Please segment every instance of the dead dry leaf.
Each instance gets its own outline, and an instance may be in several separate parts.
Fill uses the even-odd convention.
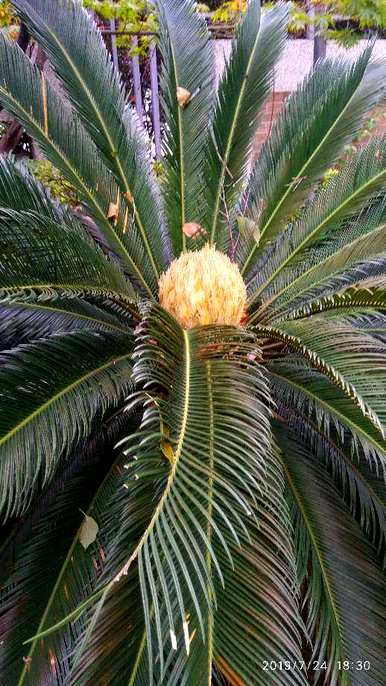
[[[134,200],[132,193],[131,194],[130,190],[127,190],[124,194],[123,198],[124,197],[128,203],[132,204]]]
[[[115,219],[118,217],[119,213],[119,206],[118,204],[110,203],[107,215],[107,217],[110,221],[110,219]]]
[[[176,95],[179,106],[183,109],[187,106],[190,101],[192,96],[191,92],[187,90],[187,89],[180,86],[177,87]]]
[[[184,234],[184,235],[190,238],[196,238],[199,236],[205,236],[207,232],[206,232],[205,228],[200,225],[200,224],[193,222],[188,222],[183,225],[182,230]]]
[[[79,540],[85,551],[95,540],[99,530],[99,527],[97,523],[91,516],[85,515],[80,531],[79,536]]]

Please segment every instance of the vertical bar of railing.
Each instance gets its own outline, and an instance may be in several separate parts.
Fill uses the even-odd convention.
[[[143,120],[143,106],[141,86],[141,78],[139,60],[139,56],[135,54],[132,57],[132,65],[133,77],[134,93],[136,110],[139,118],[142,123]],[[135,49],[138,45],[138,40],[136,36],[132,40],[132,45]]]
[[[110,20],[111,41],[112,55],[112,57],[113,63],[116,70],[119,71],[119,66],[117,46],[116,37],[115,30],[116,32],[116,21],[114,18]]]
[[[153,127],[154,133],[155,155],[157,160],[161,160],[161,135],[160,112],[159,92],[158,81],[157,51],[156,47],[153,43],[150,47],[150,75],[151,87],[152,109]]]

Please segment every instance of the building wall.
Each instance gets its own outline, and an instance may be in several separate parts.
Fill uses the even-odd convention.
[[[265,105],[262,117],[259,124],[256,135],[256,141],[254,151],[254,156],[256,156],[261,146],[266,139],[270,132],[273,124],[276,118],[284,105],[285,101],[289,94],[288,92],[276,92],[269,97]],[[369,135],[360,140],[362,144],[368,141],[370,136],[378,135],[382,136],[386,136],[386,101],[377,107],[373,111],[369,113],[368,119],[371,120],[371,128],[369,128]],[[364,129],[368,128],[365,121]]]
[[[274,94],[267,101],[260,124],[257,131],[256,138],[255,154],[256,154],[269,133],[276,117],[282,108],[284,103],[290,92],[296,89],[312,67],[313,43],[310,39],[287,40],[282,56],[275,71],[274,80]],[[327,57],[342,57],[348,59],[353,58],[361,52],[367,44],[367,41],[361,41],[351,49],[342,48],[332,41],[329,41],[327,47]],[[229,57],[231,45],[231,40],[216,40],[214,44],[215,48],[216,72],[217,76],[221,75],[225,62]],[[368,116],[376,118],[376,127],[371,130],[371,134],[381,134],[386,135],[386,104],[385,103]],[[374,47],[374,58],[379,59],[386,59],[386,40],[378,40]]]
[[[282,55],[275,68],[274,81],[274,88],[276,92],[289,92],[294,91],[312,68],[313,50],[313,41],[306,39],[290,39],[286,41]],[[351,60],[361,53],[368,44],[366,40],[360,40],[353,48],[346,49],[338,45],[333,41],[327,41],[327,57],[340,58]],[[231,47],[231,40],[214,40],[215,61],[217,77],[221,74],[226,60],[229,58]],[[386,40],[376,40],[373,50],[373,58],[378,59],[386,59]]]

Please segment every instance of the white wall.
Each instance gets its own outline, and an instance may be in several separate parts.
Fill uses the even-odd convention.
[[[312,67],[313,43],[311,40],[303,39],[287,40],[283,55],[277,66],[275,77],[275,92],[286,92],[294,90],[299,82],[300,82]],[[342,55],[348,58],[355,56],[367,45],[367,41],[362,40],[354,48],[346,49],[339,46],[334,41],[329,41],[327,45],[327,56],[335,56]],[[231,41],[229,40],[214,40],[215,47],[216,65],[217,74],[221,74],[224,65],[224,61],[229,54]],[[385,59],[385,73],[386,71],[386,40],[378,40],[375,45],[374,50],[374,57]]]

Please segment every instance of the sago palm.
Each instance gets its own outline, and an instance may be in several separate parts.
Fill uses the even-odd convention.
[[[198,686],[209,684],[300,686],[307,684],[382,686],[385,432],[386,428],[386,140],[377,138],[344,161],[336,163],[383,91],[386,67],[372,61],[370,44],[353,64],[340,58],[321,62],[288,100],[255,162],[251,161],[255,131],[285,39],[286,7],[260,13],[259,2],[252,2],[237,31],[226,69],[216,88],[212,42],[192,0],[158,0],[164,122],[163,172],[159,181],[152,171],[151,152],[96,27],[79,2],[72,0],[14,0],[15,7],[48,58],[57,77],[46,77],[15,44],[0,38],[0,103],[21,122],[49,159],[74,186],[83,206],[79,214],[57,204],[21,163],[8,156],[0,164],[1,372],[0,502],[4,521],[1,540],[0,682],[5,685]]]

